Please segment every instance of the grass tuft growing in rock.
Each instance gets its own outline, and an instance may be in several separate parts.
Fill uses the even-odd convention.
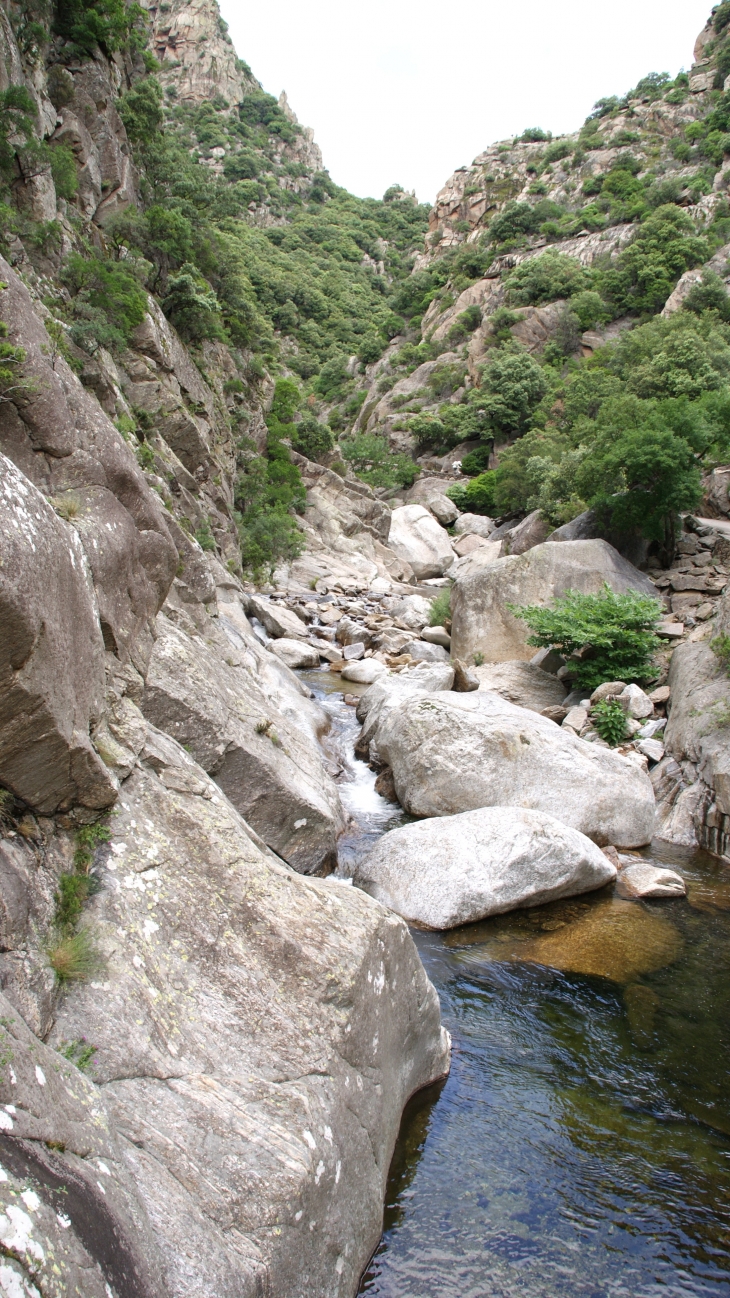
[[[444,626],[451,615],[450,599],[451,593],[450,588],[446,588],[439,593],[432,602],[429,618],[429,622],[430,626]]]
[[[59,983],[64,984],[74,981],[80,981],[91,976],[101,968],[103,960],[88,929],[81,928],[74,932],[57,934],[56,939],[49,944],[47,951],[49,962],[55,973]]]
[[[52,931],[46,946],[49,962],[61,984],[82,979],[91,975],[103,966],[103,959],[88,929],[79,926],[84,905],[99,888],[98,880],[90,873],[96,847],[110,839],[110,832],[104,824],[97,823],[81,826],[76,832],[76,846],[74,854],[74,870],[61,873],[54,897],[55,911]]]

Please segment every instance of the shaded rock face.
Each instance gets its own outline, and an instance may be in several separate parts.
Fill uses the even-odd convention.
[[[371,734],[381,760],[392,768],[398,800],[411,815],[442,816],[487,806],[522,806],[552,815],[559,808],[561,821],[600,844],[641,845],[651,841],[655,815],[654,793],[648,777],[634,763],[610,751],[587,744],[548,719],[511,704],[495,693],[482,692],[414,695],[385,711]]]
[[[489,807],[456,815],[426,820],[390,831],[357,868],[356,883],[412,923],[443,930],[524,906],[533,906],[599,888],[614,878],[617,872],[601,850],[586,837],[544,813],[512,807]]]
[[[561,705],[567,692],[561,681],[555,676],[528,662],[518,660],[514,662],[508,662],[473,668],[473,673],[479,682],[479,689],[496,692],[515,705],[540,713],[547,708]]]
[[[115,801],[118,785],[92,747],[89,730],[100,719],[104,694],[104,648],[92,582],[82,546],[73,528],[59,518],[44,497],[7,457],[0,455],[0,534],[2,541],[0,587],[0,781],[35,810],[48,814],[78,803],[99,810]]]
[[[469,567],[458,573],[452,591],[452,651],[455,656],[470,661],[475,651],[481,652],[486,662],[497,663],[512,659],[530,659],[535,649],[528,645],[529,627],[509,610],[508,605],[523,606],[531,604],[548,605],[569,590],[597,594],[606,582],[618,594],[633,589],[656,598],[656,588],[647,578],[624,559],[604,540],[537,544],[525,554],[505,556],[494,561],[483,559],[481,550],[469,556]]]
[[[299,873],[325,873],[336,865],[336,840],[345,823],[337,789],[327,772],[315,739],[309,728],[293,724],[278,707],[277,691],[268,685],[260,667],[265,651],[249,650],[249,659],[236,666],[226,662],[227,643],[218,643],[213,627],[208,634],[214,650],[200,634],[188,634],[161,614],[156,627],[157,637],[147,671],[142,709],[148,720],[182,744],[219,785],[261,838]]]
[[[151,729],[139,766],[127,780],[111,821],[113,835],[99,892],[86,916],[108,959],[103,984],[74,988],[59,1009],[51,1043],[86,1038],[98,1045],[94,1072],[163,1257],[164,1285],[156,1292],[203,1298],[211,1294],[258,1298],[259,1294],[350,1296],[381,1232],[381,1202],[402,1106],[412,1092],[445,1072],[449,1045],[440,1028],[437,996],[428,982],[405,924],[360,892],[336,882],[304,880],[280,865],[262,848],[220,790],[175,742]]]
[[[43,493],[52,497],[74,525],[92,572],[106,644],[120,656],[142,667],[152,645],[151,623],[166,595],[178,564],[178,555],[158,496],[147,484],[131,450],[97,402],[83,387],[63,359],[55,356],[53,348],[25,286],[9,265],[0,258],[0,279],[8,283],[0,302],[10,341],[23,346],[27,354],[22,376],[29,386],[3,405],[0,448]]]

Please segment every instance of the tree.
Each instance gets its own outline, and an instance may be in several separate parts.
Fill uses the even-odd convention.
[[[520,264],[508,277],[506,297],[509,305],[524,306],[550,302],[571,296],[592,287],[591,273],[587,271],[574,259],[559,253],[547,252]]]
[[[605,584],[602,592],[591,594],[569,591],[549,608],[541,606],[508,606],[513,614],[526,622],[532,632],[527,643],[541,647],[556,647],[568,658],[579,650],[581,658],[571,665],[572,678],[581,690],[591,691],[605,681],[620,680],[642,684],[654,677],[653,655],[660,645],[654,630],[663,612],[660,602],[633,590],[617,595]]]
[[[524,432],[531,415],[548,389],[548,380],[540,366],[524,351],[500,351],[483,371],[481,386],[479,390],[480,404],[484,409],[487,425],[501,441]]]

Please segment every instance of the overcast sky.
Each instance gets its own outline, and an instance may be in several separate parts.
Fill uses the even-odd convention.
[[[649,71],[676,73],[691,64],[694,41],[710,11],[710,0],[592,0],[511,0],[370,0],[366,3],[337,0],[219,0],[237,51],[270,94],[285,90],[302,124],[312,126],[333,180],[358,195],[379,197],[396,181],[429,203],[456,167],[467,164],[490,143],[537,125],[556,134],[578,128],[598,97],[624,93]]]

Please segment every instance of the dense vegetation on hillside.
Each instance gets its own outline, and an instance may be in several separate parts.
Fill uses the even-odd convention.
[[[730,70],[730,0],[714,11],[717,81],[698,116],[685,76],[650,75],[622,99],[602,99],[576,135],[555,140],[536,127],[495,151],[507,167],[518,145],[521,179],[483,175],[479,183],[498,205],[479,236],[441,250],[413,273],[413,253],[422,248],[429,214],[394,185],[381,200],[357,199],[300,161],[301,130],[273,98],[254,86],[236,106],[220,98],[197,105],[177,102],[173,86],[164,93],[146,44],[146,14],[121,0],[30,0],[19,11],[18,41],[29,60],[50,58],[49,30],[56,34],[48,85],[60,105],[69,93],[64,63],[121,50],[136,73],[118,104],[140,173],[142,204],[106,224],[102,235],[84,224],[76,207],[77,163],[69,145],[36,139],[33,98],[20,86],[3,91],[0,103],[0,195],[2,226],[45,254],[62,245],[58,222],[34,223],[11,207],[12,178],[49,166],[75,235],[46,301],[73,346],[91,355],[101,346],[122,357],[153,292],[205,373],[204,344],[215,340],[229,345],[240,376],[232,385],[256,399],[265,378],[278,376],[263,456],[248,438],[245,402],[233,414],[239,475],[235,493],[244,566],[253,572],[295,553],[301,543],[294,519],[305,497],[287,446],[354,472],[377,489],[409,485],[418,469],[409,456],[392,454],[386,428],[352,431],[357,416],[425,361],[434,362],[420,390],[393,401],[395,425],[412,433],[417,453],[442,452],[468,439],[476,445],[462,465],[472,482],[454,492],[463,507],[501,515],[539,508],[556,525],[593,506],[620,528],[637,528],[660,544],[670,541],[675,511],[696,506],[701,468],[730,455],[730,301],[721,276],[708,270],[673,319],[658,316],[683,272],[704,265],[730,238],[730,207],[721,200],[701,223],[692,205],[711,191],[730,154],[730,93],[723,92],[725,62]],[[441,314],[488,271],[499,256],[504,304],[485,321],[475,304],[460,312],[439,342],[433,337],[435,306]],[[561,239],[629,223],[636,233],[618,256],[587,268],[560,250]],[[540,355],[529,355],[512,336],[521,310],[562,302],[550,340]],[[630,327],[615,341],[580,360],[580,333],[619,320]],[[691,106],[669,142],[639,105]],[[478,328],[485,335],[486,355],[469,374],[467,346]],[[548,248],[515,264],[506,254],[531,252],[538,240]],[[610,160],[596,169],[586,163],[608,150]],[[496,448],[499,467],[487,469]],[[435,250],[439,230],[426,241]]]

